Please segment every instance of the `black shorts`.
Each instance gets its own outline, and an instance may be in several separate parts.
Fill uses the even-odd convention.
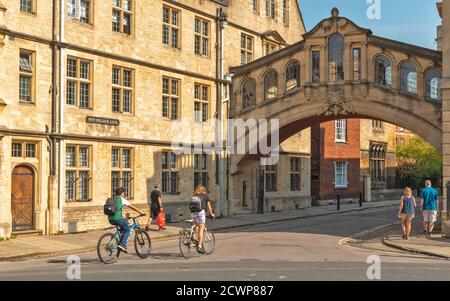
[[[151,215],[152,219],[156,220],[161,210],[159,209],[161,208],[151,208]]]

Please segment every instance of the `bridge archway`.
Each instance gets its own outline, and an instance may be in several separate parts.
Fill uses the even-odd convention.
[[[280,143],[314,123],[343,118],[351,118],[374,119],[397,125],[413,132],[422,137],[441,152],[442,147],[442,105],[440,95],[440,81],[435,78],[441,74],[442,56],[440,52],[376,36],[369,30],[360,27],[347,18],[339,16],[337,10],[333,10],[333,16],[323,20],[309,32],[304,35],[302,40],[277,52],[246,65],[232,68],[233,78],[232,98],[230,104],[230,118],[248,120],[274,119],[279,120],[280,136]],[[334,50],[330,48],[329,40],[331,36],[339,36],[343,38],[343,62],[331,60],[339,56],[331,55]],[[230,170],[231,177],[239,173],[242,164],[255,157],[248,154],[232,155]],[[292,62],[300,62],[299,86],[292,88],[287,82],[289,77],[287,73],[288,67]],[[276,70],[278,76],[275,87],[268,91],[264,78],[272,70]],[[234,137],[234,145],[243,141],[248,142],[251,130],[247,130],[244,135]],[[256,82],[256,87],[251,96],[242,86],[249,81]],[[380,57],[386,58],[386,65],[382,66]],[[251,149],[253,145],[248,145],[247,149]],[[430,69],[435,71],[430,75]]]

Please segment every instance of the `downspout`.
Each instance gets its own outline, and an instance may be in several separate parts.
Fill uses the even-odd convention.
[[[225,190],[223,172],[224,172],[223,157],[223,146],[222,123],[222,91],[223,69],[223,29],[225,18],[223,15],[223,10],[220,8],[217,9],[216,24],[216,38],[217,42],[216,53],[216,119],[216,128],[215,143],[217,151],[218,169],[217,173],[218,179],[220,199],[220,215],[223,216],[224,214],[225,197],[224,188]]]
[[[55,134],[57,130],[57,42],[56,32],[57,12],[57,0],[53,0],[52,25],[52,91],[51,89],[52,97],[52,119],[51,130],[50,134]],[[51,139],[48,139],[50,148],[50,176],[56,176],[56,139],[52,137]]]
[[[58,171],[58,198],[59,220],[58,227],[61,234],[63,231],[63,200],[64,194],[62,190],[64,186],[63,182],[64,178],[62,174],[63,174],[63,166],[64,162],[62,154],[63,154],[64,140],[59,138],[59,145],[58,154],[59,158]],[[59,123],[58,132],[60,135],[64,133],[64,93],[65,89],[64,82],[64,49],[62,45],[60,46],[59,67],[59,117],[58,115]],[[65,8],[64,0],[60,0],[60,15],[59,42],[63,44],[65,40],[64,35]]]

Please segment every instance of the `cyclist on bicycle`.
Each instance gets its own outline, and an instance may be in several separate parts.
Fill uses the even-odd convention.
[[[206,214],[205,210],[207,210],[211,217],[215,219],[215,215],[213,212],[211,205],[210,199],[207,192],[206,188],[201,185],[196,188],[193,198],[194,200],[197,196],[200,199],[201,203],[199,207],[193,206],[191,205],[191,216],[197,226],[198,234],[198,240],[197,251],[201,254],[205,254],[203,245],[204,239],[204,232],[206,221]]]
[[[131,231],[128,221],[124,217],[123,219],[122,210],[124,206],[129,208],[133,210],[140,215],[144,215],[141,211],[129,203],[124,196],[125,190],[122,188],[118,188],[115,192],[116,196],[115,196],[117,203],[117,207],[118,209],[116,215],[108,216],[109,222],[112,225],[119,227],[120,231],[123,233],[118,248],[121,251],[128,254],[127,245]]]

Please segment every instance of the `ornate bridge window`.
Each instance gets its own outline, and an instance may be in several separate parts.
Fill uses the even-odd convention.
[[[400,71],[400,91],[405,92],[413,94],[417,94],[417,72],[415,67],[410,63],[405,62],[401,64],[399,69]]]
[[[392,68],[390,60],[385,56],[381,55],[376,58],[375,63],[375,83],[386,87],[391,87],[392,85]]]
[[[344,50],[344,39],[342,35],[338,34],[334,34],[329,38],[328,47],[328,64],[329,80],[332,81],[340,80],[344,80],[344,66],[343,62]]]
[[[264,90],[265,100],[269,100],[277,97],[278,95],[278,75],[276,71],[275,70],[271,70],[265,75],[264,80]]]
[[[384,143],[371,143],[369,157],[370,155],[370,169],[372,181],[372,185],[376,188],[380,189],[385,187],[386,183],[386,161],[387,145]]]
[[[291,62],[286,68],[286,92],[300,87],[301,82],[300,79],[300,64],[297,62]]]
[[[242,109],[246,109],[256,104],[256,81],[253,79],[250,79],[246,80],[242,87]]]
[[[312,82],[315,83],[319,83],[320,81],[320,52],[318,51],[313,51],[312,54]]]
[[[442,76],[440,71],[436,69],[430,69],[430,70],[426,72],[425,78],[426,84],[426,97],[431,100],[440,101],[442,100],[441,89],[441,78]]]

